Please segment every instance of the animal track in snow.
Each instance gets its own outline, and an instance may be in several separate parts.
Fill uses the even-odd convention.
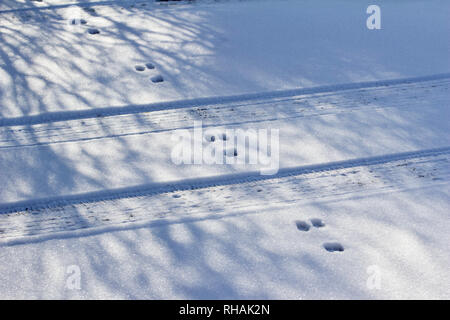
[[[87,24],[87,21],[83,19],[72,19],[71,22],[72,25],[78,25],[76,24],[85,25]]]
[[[327,251],[332,252],[343,252],[344,250],[344,248],[340,243],[336,242],[326,242],[328,243],[324,243],[323,246]]]
[[[310,219],[311,222],[314,227],[319,228],[324,227],[325,225],[325,224],[321,219],[315,218]]]
[[[155,68],[154,64],[150,63],[146,63],[144,67],[144,65],[136,65],[135,68],[137,71],[145,71],[147,67],[147,69],[150,69],[148,70],[155,69]]]
[[[328,252],[342,252],[345,250],[344,249],[343,245],[338,242],[327,242],[323,244],[323,246]],[[305,221],[298,220],[297,222],[296,220],[296,226],[298,230],[306,232],[310,230],[311,227],[309,223]],[[311,218],[310,221],[313,227],[318,228],[324,227],[325,223],[321,219],[317,218]]]
[[[159,75],[152,77],[151,80],[153,83],[159,83],[164,81],[163,77],[160,75]]]
[[[233,156],[237,156],[238,154],[237,150],[235,147],[234,149],[224,150],[224,155],[227,156],[231,157]]]
[[[92,35],[99,34],[100,32],[98,29],[94,28],[90,28],[89,30],[88,28],[88,33]]]
[[[310,226],[307,222],[303,221],[296,221],[296,223],[297,229],[301,231],[305,231],[305,232],[310,230]]]
[[[94,8],[86,7],[84,8],[83,9],[83,10],[93,16],[97,16],[97,13],[95,9]]]

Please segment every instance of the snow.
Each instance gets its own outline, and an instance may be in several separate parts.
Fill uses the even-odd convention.
[[[382,30],[366,29],[367,2],[322,0],[202,1],[162,4],[150,1],[29,1],[7,0],[0,3],[0,289],[0,298],[176,299],[387,299],[450,299],[449,244],[450,171],[449,94],[450,78],[449,1],[376,1],[382,11]],[[194,121],[200,121],[217,139],[208,135],[200,141],[204,146],[220,143],[222,134],[231,129],[279,129],[279,172],[272,176],[260,176],[261,165],[176,165],[171,158],[174,132],[194,130]],[[80,289],[73,289],[67,283],[74,266],[81,274]],[[74,19],[85,19],[86,25],[69,24]]]
[[[316,203],[275,210],[271,207],[248,214],[231,217],[171,223],[157,227],[139,227],[131,230],[110,232],[89,236],[45,241],[0,248],[0,291],[4,298],[163,298],[216,299],[259,298],[263,299],[338,298],[448,298],[449,266],[448,243],[448,183],[444,188],[437,187],[345,200]],[[66,285],[66,268],[71,265],[79,265],[82,277],[81,290],[67,290]],[[295,220],[321,217],[326,223],[325,227],[304,233],[296,229]],[[367,267],[377,265],[381,271],[381,289],[368,289],[366,283],[368,278]],[[329,253],[322,248],[322,243],[337,240],[345,246],[345,252]]]
[[[366,3],[353,1],[322,1],[319,6],[316,1],[258,1],[172,6],[168,8],[152,5],[130,8],[131,2],[124,2],[122,6],[95,6],[95,17],[82,10],[81,16],[88,24],[78,29],[67,25],[67,8],[3,14],[0,24],[2,51],[1,116],[11,117],[48,112],[110,107],[213,96],[220,96],[354,82],[402,78],[446,72],[450,69],[448,33],[449,29],[447,1],[420,2],[400,1],[379,1],[383,9],[383,29],[375,32],[366,28]],[[137,64],[153,63],[157,68],[144,73],[134,71]],[[153,85],[149,78],[161,73],[166,81]],[[98,28],[101,33],[97,35],[86,34],[88,28]]]
[[[204,106],[199,120],[197,111],[192,117],[192,108],[159,111],[150,113],[145,120],[135,115],[86,120],[84,125],[77,120],[72,122],[46,124],[34,126],[28,135],[20,140],[20,135],[28,126],[17,127],[17,136],[12,136],[4,147],[0,145],[0,170],[4,187],[0,192],[0,201],[8,206],[18,202],[41,198],[47,198],[131,187],[223,176],[261,170],[262,165],[178,165],[171,160],[172,150],[180,142],[171,139],[175,129],[189,128],[190,133],[195,120],[214,126],[219,134],[227,129],[240,128],[245,130],[271,128],[280,130],[279,153],[279,168],[287,168],[412,151],[449,146],[448,123],[450,116],[448,108],[432,108],[436,103],[448,104],[449,77],[442,80],[370,89],[349,91],[335,91],[325,96],[305,95],[282,101],[262,98],[253,108],[248,106],[251,102],[246,101],[240,111],[235,103],[230,104],[233,111],[216,115],[219,110],[226,110],[225,106]],[[304,107],[311,113],[298,113]],[[50,128],[54,129],[47,138],[45,134]],[[47,143],[54,140],[66,141],[62,143]],[[155,132],[146,135],[152,125]],[[244,112],[254,120],[248,122]],[[218,119],[224,116],[224,126]],[[293,100],[303,103],[293,105]],[[70,130],[70,123],[76,128]],[[211,143],[204,140],[203,145]]]

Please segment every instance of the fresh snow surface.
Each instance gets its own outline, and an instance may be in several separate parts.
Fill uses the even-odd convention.
[[[0,116],[13,117],[59,111],[92,109],[212,96],[220,96],[354,82],[403,78],[447,72],[450,68],[448,33],[450,29],[448,1],[379,1],[383,7],[382,30],[374,31],[366,29],[366,1],[325,1],[307,0],[303,1],[225,1],[214,4],[203,4],[162,6],[146,1],[146,7],[124,1],[119,5],[97,5],[94,14],[75,7],[8,12],[8,1],[4,5],[6,13],[0,13],[0,42],[2,46],[0,80]],[[156,68],[145,72],[136,71],[135,66],[153,62]],[[67,24],[73,16],[86,20],[87,24],[80,27]],[[164,78],[165,82],[153,84],[150,78],[160,73]],[[87,33],[90,28],[98,29],[101,34],[93,35]],[[61,1],[53,0],[49,4],[78,2],[67,0]],[[32,2],[33,6],[44,6],[45,3]]]
[[[271,0],[178,2],[172,5],[150,1],[4,0],[0,4],[0,298],[102,298],[273,299],[450,298],[450,133],[450,42],[449,1],[378,1],[382,14],[382,30],[366,29],[366,1]],[[196,142],[205,147],[219,144],[230,129],[279,129],[279,171],[273,175],[260,175],[261,165],[175,165],[170,156],[177,142],[171,137],[182,129],[192,134],[199,120],[208,132]],[[80,271],[80,288],[70,286],[74,268]]]

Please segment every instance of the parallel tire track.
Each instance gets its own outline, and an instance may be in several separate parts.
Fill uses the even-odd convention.
[[[244,176],[220,180],[201,181],[196,184],[192,183],[162,186],[148,189],[125,190],[120,194],[109,193],[102,196],[93,194],[81,196],[77,199],[56,199],[34,204],[30,203],[26,211],[18,206],[9,208],[10,213],[0,214],[0,239],[6,240],[32,236],[39,236],[70,231],[112,226],[170,218],[180,218],[200,214],[217,214],[226,215],[248,208],[265,208],[279,204],[292,204],[334,197],[399,190],[413,186],[421,187],[450,181],[450,148],[445,148],[377,157],[286,170],[273,177],[256,176]]]
[[[258,171],[201,179],[184,180],[172,183],[159,183],[59,197],[0,204],[0,239],[6,240],[118,225],[173,217],[177,218],[199,214],[226,214],[252,207],[262,208],[277,204],[287,204],[331,197],[399,189],[413,185],[424,186],[428,184],[445,183],[450,180],[450,147],[441,148],[283,169],[273,176],[261,176]],[[428,107],[428,103],[449,105],[450,74],[436,76],[314,89],[294,90],[284,92],[226,98],[210,98],[200,101],[173,103],[159,106],[160,110],[154,110],[155,106],[100,110],[94,110],[79,114],[73,113],[47,118],[27,118],[4,120],[0,126],[0,149],[18,148],[49,144],[141,134],[189,128],[195,121],[202,120],[204,126],[239,125],[247,123],[315,116],[375,108]]]
[[[241,125],[248,123],[275,121],[303,117],[310,117],[351,112],[368,109],[430,107],[424,104],[429,100],[436,104],[449,105],[450,74],[449,77],[431,81],[407,81],[384,86],[375,86],[316,93],[299,94],[303,91],[296,91],[289,95],[281,97],[252,97],[221,102],[224,98],[213,98],[200,102],[182,107],[183,103],[177,103],[159,106],[160,110],[149,110],[145,107],[122,108],[122,112],[113,108],[106,110],[90,110],[86,112],[54,115],[49,122],[32,124],[44,118],[3,119],[4,124],[12,124],[0,126],[0,149],[16,148],[20,147],[118,137],[122,136],[146,134],[181,129],[188,129],[193,127],[195,121],[202,121],[203,126]],[[30,124],[16,125],[29,120]]]

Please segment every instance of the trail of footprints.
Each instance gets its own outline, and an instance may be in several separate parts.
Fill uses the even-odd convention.
[[[236,147],[232,147],[234,148],[225,148],[223,151],[223,155],[226,157],[237,157],[238,155],[238,151]],[[206,141],[210,143],[214,143],[217,139],[216,140],[216,135],[212,134],[206,134],[205,137]],[[229,140],[229,138],[226,133],[219,133],[221,134],[217,134],[218,139],[222,140],[224,142],[228,140]]]
[[[153,70],[155,69],[155,65],[152,63],[147,63],[144,65],[137,65],[135,66],[135,70],[138,72],[143,72],[147,70]],[[154,83],[159,83],[164,81],[164,78],[159,74],[150,78],[150,80]]]
[[[134,69],[138,72],[143,72],[147,70],[154,70],[156,66],[152,63],[147,63],[144,65],[136,65]],[[89,23],[84,19],[73,19],[69,22],[73,25],[86,25]],[[151,77],[150,80],[154,83],[160,83],[164,81],[164,79],[162,75],[158,74],[156,75]],[[86,7],[82,9],[92,16],[98,16],[98,15],[95,9],[90,7]],[[96,28],[92,27],[87,28],[87,33],[91,35],[95,35],[100,34],[100,30]],[[130,7],[133,8],[133,6]]]
[[[303,232],[307,232],[311,229],[311,225],[315,228],[320,228],[325,227],[325,224],[322,219],[316,218],[311,218],[309,223],[305,221],[301,220],[296,221],[296,226],[299,231]],[[324,243],[323,244],[323,248],[329,252],[342,252],[345,250],[344,249],[343,245],[338,242],[326,242]]]
[[[70,24],[73,25],[83,25],[83,26],[88,24],[88,21],[84,19],[80,18],[74,18],[70,20]],[[84,11],[87,13],[92,16],[99,16],[94,8],[87,7],[84,7],[83,10]],[[87,32],[89,34],[93,35],[100,34],[100,30],[96,28],[92,27],[88,27]]]

